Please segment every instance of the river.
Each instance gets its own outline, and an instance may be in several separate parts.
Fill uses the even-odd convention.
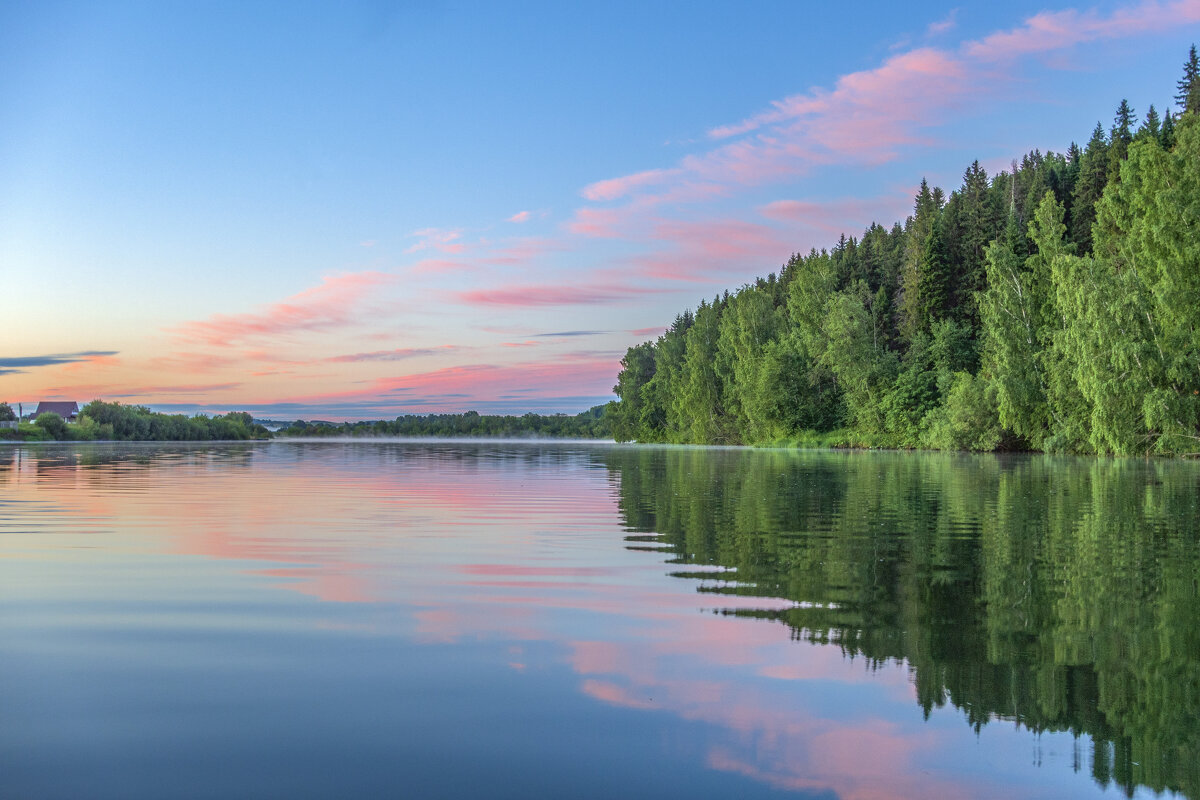
[[[1200,793],[1200,463],[1161,461],[656,447],[566,442],[379,441],[194,445],[86,445],[0,446],[0,796],[25,798],[304,797],[1078,797]]]

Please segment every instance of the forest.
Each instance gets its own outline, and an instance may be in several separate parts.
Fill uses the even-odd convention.
[[[965,171],[962,185],[949,193],[922,180],[910,217],[889,227],[874,223],[858,238],[842,236],[833,248],[794,255],[775,273],[681,313],[661,337],[628,349],[606,414],[617,441],[728,444],[792,443],[832,446],[1180,455],[1200,455],[1200,217],[1200,63],[1193,45],[1175,90],[1176,108],[1161,115],[1152,105],[1140,119],[1123,99],[1109,128],[1098,122],[1084,146],[1073,144],[1063,153],[1033,151],[992,177],[975,161]]]

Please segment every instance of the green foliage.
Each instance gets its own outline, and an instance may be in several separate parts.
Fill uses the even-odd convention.
[[[842,235],[834,248],[791,257],[779,273],[717,298],[659,338],[628,350],[609,417],[617,439],[710,443],[820,441],[910,447],[966,448],[1017,447],[1069,452],[1186,454],[1200,452],[1200,238],[1200,133],[1193,113],[1160,117],[1152,106],[1136,133],[1133,108],[1122,100],[1109,131],[1098,123],[1084,150],[1073,144],[1066,155],[1033,151],[991,179],[975,161],[949,198],[922,180],[909,218],[888,228],[872,223],[859,239]],[[1179,91],[1200,91],[1193,50]]]
[[[948,310],[952,282],[950,258],[940,222],[935,220],[921,260],[921,269],[917,284],[917,307],[918,319],[917,330],[929,330],[933,323],[945,316]]]
[[[655,375],[655,354],[653,342],[647,342],[630,349],[622,360],[617,385],[612,389],[621,401],[613,408],[610,420],[614,438],[618,441],[627,441],[641,438],[659,419],[660,410],[652,403],[653,397],[643,390]]]
[[[35,425],[42,429],[48,436],[56,440],[62,440],[67,438],[67,423],[59,414],[52,412],[42,412],[34,421]]]
[[[7,402],[0,402],[0,422],[9,421],[17,421],[17,416],[11,407]]]
[[[254,423],[252,417],[244,412],[235,412],[219,417],[170,415],[153,412],[146,407],[94,400],[81,409],[78,423],[70,427],[71,438],[91,440],[148,441],[184,441],[245,440],[255,438],[268,438],[269,434],[263,426]]]
[[[298,420],[277,433],[282,437],[394,437],[561,438],[591,439],[611,437],[612,414],[620,412],[617,402],[611,402],[606,406],[597,406],[575,415],[558,414],[544,415],[529,413],[521,416],[505,415],[482,415],[474,411],[456,414],[403,415],[392,420],[363,421],[338,423]]]
[[[1000,421],[995,387],[982,378],[967,372],[958,372],[953,374],[946,392],[944,404],[931,416],[923,444],[934,449],[988,451],[996,450],[1005,436]]]
[[[1022,258],[1017,251],[1018,234],[1015,215],[1010,215],[1006,237],[993,242],[986,250],[987,290],[981,294],[979,305],[982,324],[985,373],[990,376],[997,401],[999,420],[1008,429],[1037,449],[1043,448],[1050,426],[1046,381],[1043,371],[1039,333],[1048,326],[1049,277],[1043,257]],[[1061,242],[1063,213],[1051,192],[1047,192],[1038,211],[1037,224],[1053,225]]]

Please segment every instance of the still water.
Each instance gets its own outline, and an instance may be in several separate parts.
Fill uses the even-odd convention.
[[[21,798],[298,797],[1067,797],[1200,793],[1200,465],[1192,463],[643,447],[582,444],[373,441],[201,446],[60,446],[0,448],[0,796]]]

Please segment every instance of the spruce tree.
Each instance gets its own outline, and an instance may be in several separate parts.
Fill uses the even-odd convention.
[[[946,306],[949,298],[951,281],[950,264],[941,219],[935,219],[926,246],[921,265],[918,282],[918,303],[920,315],[920,330],[929,331],[934,322],[946,317]]]
[[[926,247],[934,221],[940,208],[940,189],[932,192],[924,177],[914,202],[914,214],[907,220],[905,250],[901,270],[899,295],[897,299],[898,323],[897,327],[905,339],[911,339],[922,326],[922,317],[919,288],[922,265]]]
[[[1114,123],[1110,132],[1109,142],[1107,172],[1109,182],[1119,180],[1120,166],[1127,156],[1129,147],[1133,139],[1132,127],[1135,118],[1133,110],[1129,105],[1127,100],[1122,99],[1114,117]]]
[[[1071,240],[1076,244],[1078,252],[1082,254],[1092,251],[1092,226],[1095,220],[1095,207],[1107,184],[1107,159],[1109,146],[1102,125],[1098,122],[1080,160],[1080,170],[1073,194],[1071,212]]]
[[[1174,144],[1175,139],[1176,119],[1175,115],[1168,110],[1164,118],[1160,134],[1160,143],[1164,150],[1171,150]]]
[[[976,159],[964,174],[964,182],[959,194],[956,250],[948,250],[948,254],[959,268],[953,269],[947,264],[947,274],[950,279],[947,289],[949,293],[946,299],[955,312],[952,316],[973,325],[978,323],[978,312],[975,295],[986,286],[985,247],[997,235],[996,212],[992,205],[987,174]]]
[[[1190,47],[1188,58],[1184,65],[1184,75],[1177,83],[1178,92],[1175,97],[1181,113],[1194,112],[1200,109],[1200,58],[1198,58],[1196,46],[1194,44]]]
[[[1146,117],[1135,138],[1137,140],[1148,138],[1152,138],[1161,141],[1161,123],[1157,111],[1152,103],[1149,107]]]

